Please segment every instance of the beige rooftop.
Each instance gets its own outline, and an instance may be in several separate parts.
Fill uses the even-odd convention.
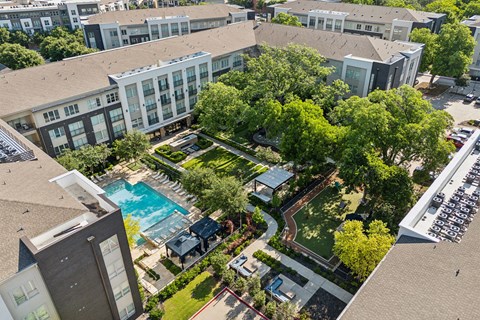
[[[290,13],[305,14],[306,16],[310,10],[324,10],[350,13],[346,20],[363,22],[391,23],[394,19],[418,22],[422,22],[431,18],[437,18],[442,16],[445,14],[442,14],[418,11],[410,9],[380,6],[345,3],[338,3],[332,2],[301,0],[303,1],[293,1],[284,3],[276,6],[276,7],[289,8],[291,9]]]
[[[18,271],[25,259],[25,253],[20,247],[20,237],[25,236],[32,238],[62,223],[70,220],[88,211],[85,207],[57,184],[48,180],[67,172],[63,167],[27,140],[4,122],[0,119],[0,130],[7,130],[19,140],[32,149],[37,159],[32,161],[21,161],[13,163],[0,163],[0,219],[1,223],[0,242],[0,255],[2,259],[0,266],[0,282],[12,274]]]
[[[317,49],[319,53],[328,58],[342,61],[344,57],[350,54],[356,57],[379,61],[387,62],[392,56],[404,51],[408,51],[418,45],[408,45],[366,36],[348,34],[328,31],[316,30],[307,28],[293,27],[275,24],[264,23],[254,31],[258,43],[266,43],[272,46],[285,46],[291,43],[302,44]]]
[[[137,25],[145,23],[145,19],[150,18],[177,16],[188,16],[191,20],[195,20],[199,19],[203,20],[223,18],[228,16],[230,12],[242,12],[243,10],[223,4],[212,4],[210,5],[186,6],[151,9],[120,11],[112,11],[92,16],[88,20],[88,24],[94,24],[117,23],[120,25]]]

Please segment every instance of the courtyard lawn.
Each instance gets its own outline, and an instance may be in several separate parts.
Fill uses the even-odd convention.
[[[225,176],[235,176],[244,180],[248,178],[252,179],[266,169],[264,167],[258,166],[254,163],[246,159],[232,153],[221,147],[216,147],[201,155],[188,161],[181,166],[188,170],[203,167],[211,167],[217,174]]]
[[[346,214],[355,212],[359,206],[359,202],[362,197],[362,193],[354,192],[347,194],[344,193],[345,189],[338,191],[333,185],[326,188],[293,216],[297,226],[297,232],[295,241],[328,260],[333,255],[332,250],[334,242],[333,233],[343,220]],[[340,207],[341,200],[345,203],[346,207],[342,210]]]
[[[187,320],[196,312],[217,294],[220,290],[220,284],[209,272],[205,271],[199,275],[183,289],[174,294],[171,298],[166,300],[163,305],[164,306],[165,314],[162,319],[165,320]]]

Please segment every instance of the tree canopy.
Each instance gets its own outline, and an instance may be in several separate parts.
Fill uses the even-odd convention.
[[[51,31],[49,35],[44,38],[40,44],[40,51],[43,57],[52,61],[58,61],[70,57],[96,52],[96,49],[87,48],[84,44],[83,34],[82,34],[80,28],[70,33],[65,27],[57,27]]]
[[[0,62],[9,68],[14,70],[40,65],[44,63],[44,61],[40,55],[36,52],[28,49],[18,44],[3,43],[5,44],[0,45]]]
[[[95,169],[101,166],[104,167],[108,157],[111,155],[111,149],[105,144],[99,144],[94,146],[88,145],[83,146],[79,149],[75,150],[67,149],[62,155],[57,158],[57,161],[68,170],[77,170],[87,176],[93,174],[95,171]]]
[[[140,229],[140,223],[138,219],[133,219],[132,214],[128,214],[126,218],[124,220],[124,225],[127,237],[128,243],[130,247],[131,248],[135,247],[136,243],[137,236],[139,235]]]
[[[227,131],[233,130],[239,122],[243,120],[247,106],[245,102],[242,99],[240,90],[239,90],[234,87],[226,85],[220,82],[215,83],[209,83],[205,89],[200,92],[198,101],[194,110],[199,114],[199,121],[206,130],[215,133],[222,130]]]
[[[459,7],[457,7],[456,2],[455,0],[436,0],[431,2],[425,6],[425,10],[429,12],[442,13],[446,14],[447,18],[446,22],[449,23],[453,23],[457,22],[460,16],[461,11]]]
[[[282,13],[277,14],[277,16],[273,18],[272,19],[271,21],[272,23],[281,24],[292,26],[296,26],[301,27],[302,25],[303,24],[299,21],[298,17],[285,13],[281,12]]]
[[[368,277],[395,242],[395,238],[389,234],[389,230],[383,222],[378,220],[373,220],[365,232],[362,221],[346,221],[343,226],[342,231],[335,231],[334,236],[335,242],[333,248],[334,254],[355,274],[362,282]]]
[[[432,33],[429,29],[425,28],[417,28],[412,31],[409,36],[411,42],[423,43],[425,45],[423,51],[421,62],[419,69],[420,72],[430,71],[434,60],[436,59],[436,55],[438,44],[437,45],[438,34]]]
[[[215,210],[220,209],[229,216],[244,212],[248,201],[248,196],[241,182],[233,177],[229,176],[219,178],[212,184],[210,188],[205,190],[204,195],[204,200],[207,206]]]
[[[116,155],[122,159],[127,161],[134,160],[138,160],[141,156],[145,154],[150,147],[150,143],[148,137],[144,133],[137,130],[127,132],[122,139],[113,141],[113,147]]]
[[[206,167],[200,167],[188,171],[182,174],[182,184],[184,189],[190,194],[192,194],[202,198],[204,195],[205,190],[209,189],[216,181],[217,177],[213,169]]]

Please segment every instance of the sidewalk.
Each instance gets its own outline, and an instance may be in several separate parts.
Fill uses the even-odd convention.
[[[268,245],[268,242],[272,236],[276,233],[278,226],[277,222],[270,215],[263,211],[261,212],[266,221],[268,226],[267,231],[259,238],[245,249],[240,255],[244,254],[249,259],[253,259],[253,253],[260,249],[286,266],[295,270],[310,281],[303,287],[303,292],[302,297],[298,297],[298,307],[302,308],[320,287],[347,304],[352,299],[353,295],[328,280],[324,278],[298,262],[274,249]],[[236,259],[235,257],[232,261]]]

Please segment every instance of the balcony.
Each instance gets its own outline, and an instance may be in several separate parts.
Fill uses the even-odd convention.
[[[145,106],[147,112],[153,110],[155,110],[157,107],[156,103],[151,104]]]
[[[171,98],[166,98],[162,97],[161,100],[161,104],[163,105],[170,104],[171,102]]]
[[[201,72],[200,74],[200,78],[207,78],[208,76],[208,71],[204,72]]]
[[[121,114],[111,117],[111,122],[113,123],[117,121],[123,120],[124,119],[123,114]]]
[[[168,83],[162,84],[159,83],[159,85],[160,91],[164,91],[169,89],[169,87]]]
[[[155,92],[154,88],[151,88],[143,91],[144,93],[145,98],[146,96],[153,95]]]
[[[182,100],[186,97],[185,96],[182,92],[181,94],[175,95],[175,100],[177,101]]]
[[[78,136],[79,135],[85,133],[85,132],[84,128],[80,128],[80,129],[71,130],[70,133],[72,137]]]
[[[30,123],[16,123],[14,126],[12,125],[16,130],[18,132],[22,134],[23,135],[31,134],[35,132],[36,132],[36,128],[34,124]]]
[[[194,75],[190,76],[187,77],[187,82],[194,82],[196,80],[196,76]]]
[[[241,60],[239,61],[234,61],[233,63],[233,67],[237,67],[242,65],[242,61]]]
[[[148,120],[149,126],[151,126],[155,124],[159,123],[159,118],[157,117],[153,118],[149,118]]]
[[[197,89],[193,89],[189,90],[189,96],[196,95],[198,91]]]
[[[173,112],[167,112],[169,113],[164,113],[163,116],[164,120],[169,119],[173,117]]]
[[[175,80],[174,83],[174,87],[179,87],[177,86],[183,85],[183,79],[178,79],[180,80]]]

